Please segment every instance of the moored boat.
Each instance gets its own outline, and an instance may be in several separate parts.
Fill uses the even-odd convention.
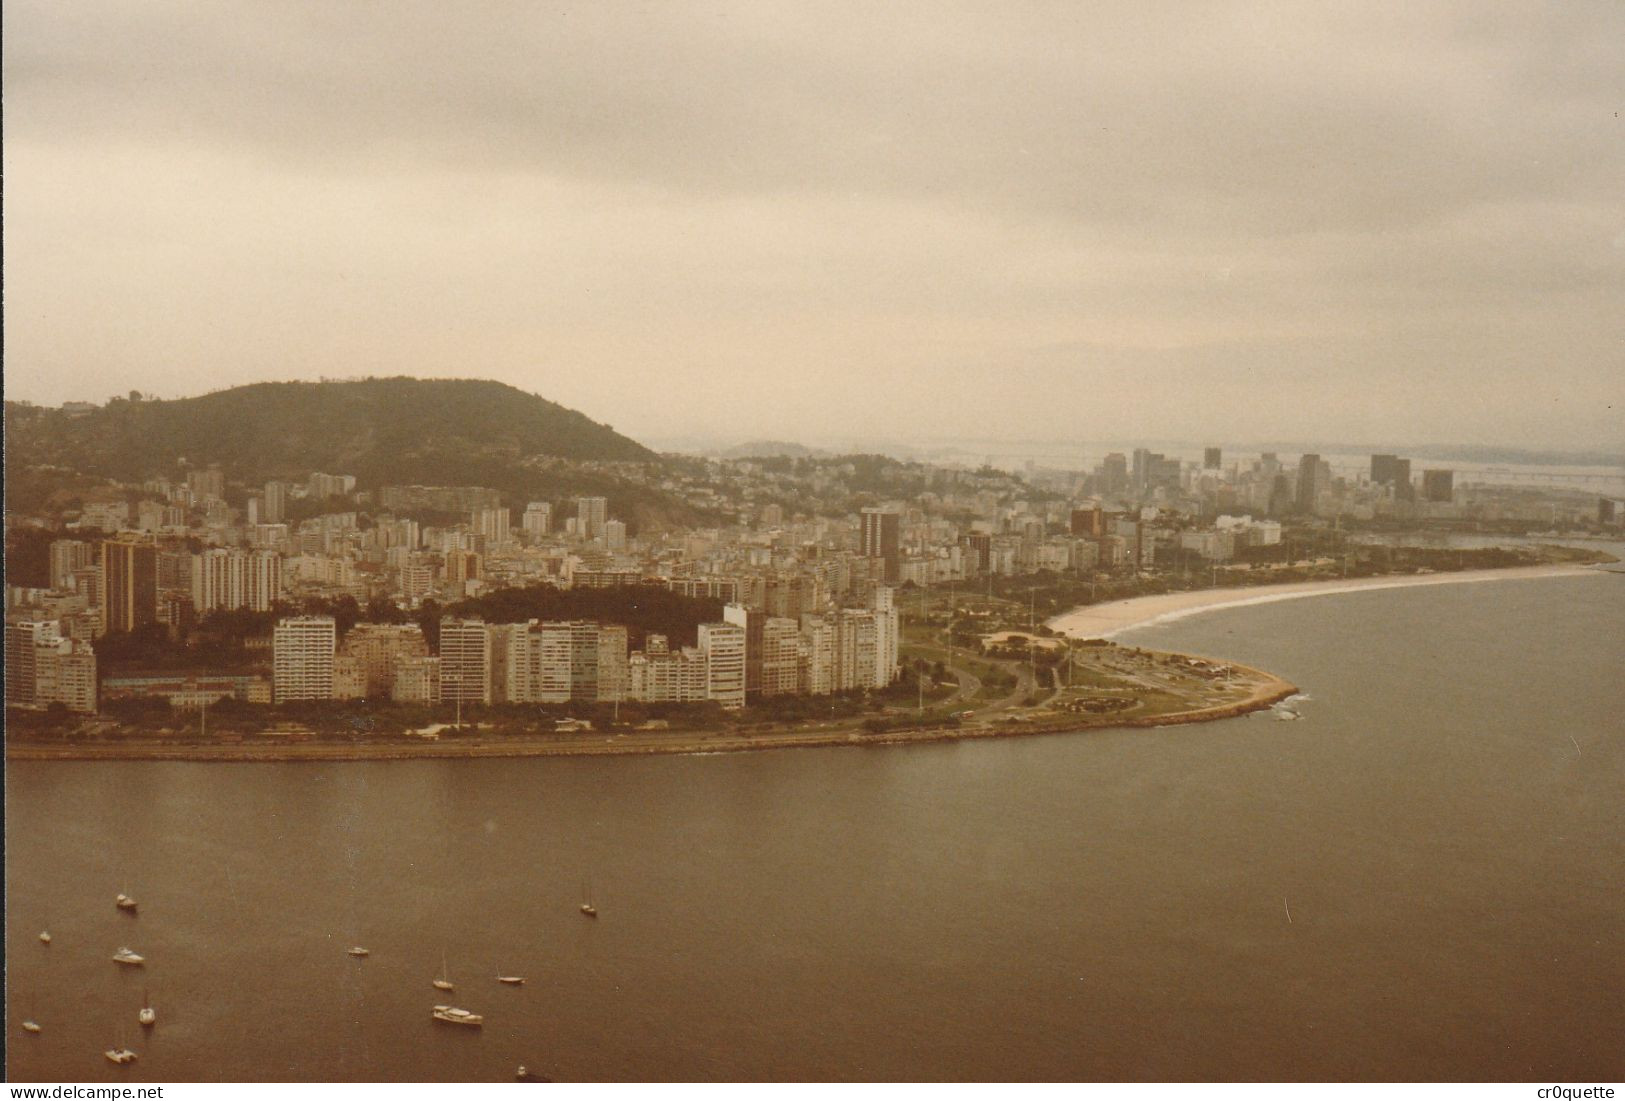
[[[38,938],[41,943],[48,945],[52,942],[52,935],[47,931],[42,931]]]
[[[431,1014],[434,1019],[442,1022],[475,1027],[483,1025],[483,1016],[464,1009],[445,1005],[434,1006]]]
[[[508,976],[498,975],[497,982],[512,985],[521,985],[525,983],[525,978],[520,976]]]
[[[130,966],[140,966],[144,964],[144,958],[127,947],[121,947],[112,958],[115,962]]]
[[[138,907],[137,901],[132,897],[123,893],[119,893],[116,897],[115,902],[117,907],[122,910],[130,912],[136,911]]]
[[[33,1033],[41,1033],[41,1026],[36,1022],[31,1019],[23,1021],[21,1026],[26,1032]]]
[[[368,949],[360,946],[353,946],[347,950],[347,954],[353,957],[360,958],[366,957],[370,954]]]
[[[119,1065],[133,1063],[138,1057],[136,1053],[127,1048],[108,1049],[104,1054],[109,1061]]]

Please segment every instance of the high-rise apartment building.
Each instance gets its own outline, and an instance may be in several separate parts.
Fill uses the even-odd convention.
[[[1428,502],[1447,503],[1453,501],[1453,470],[1445,469],[1423,470],[1422,479],[1423,498]]]
[[[895,604],[895,595],[893,589],[881,587],[874,591],[871,604],[872,612],[875,622],[875,660],[873,680],[874,687],[884,687],[890,685],[897,677],[900,638],[899,614]]]
[[[334,475],[316,472],[310,475],[307,482],[307,496],[318,501],[334,496],[345,496],[353,492],[357,479],[352,475]]]
[[[283,564],[280,554],[269,550],[246,551],[222,548],[213,548],[189,557],[191,583],[187,587],[196,613],[202,615],[217,609],[228,610],[246,608],[256,611],[269,611],[283,596]]]
[[[53,621],[16,620],[5,623],[5,702],[8,707],[33,707],[36,702],[36,645],[55,641],[59,636],[59,624]]]
[[[608,503],[605,497],[582,497],[577,500],[577,522],[578,532],[583,539],[595,540],[603,536],[608,517]]]
[[[1297,512],[1308,514],[1314,511],[1317,495],[1317,480],[1321,460],[1319,454],[1303,454],[1300,459],[1297,475],[1296,490],[1294,499]]]
[[[299,616],[280,619],[273,632],[273,697],[276,703],[303,700],[326,700],[334,697],[334,668],[336,652],[336,625],[332,616]]]
[[[75,712],[94,713],[97,708],[96,654],[88,641],[62,636],[58,621],[16,621],[5,624],[5,702],[8,707],[47,708],[57,703]]]
[[[190,556],[191,570],[191,593],[194,610],[200,615],[219,609],[236,609],[244,606],[246,556],[242,552],[223,548],[215,548]]]
[[[597,684],[597,699],[602,702],[612,702],[628,699],[628,632],[626,627],[618,625],[600,625],[598,633]]]
[[[603,634],[599,624],[589,621],[533,622],[516,626],[508,639],[506,667],[506,691],[509,702],[561,703],[576,700],[597,700],[600,695],[599,669]],[[625,641],[624,628],[618,628],[623,654]]]
[[[1073,508],[1070,513],[1070,534],[1079,537],[1098,537],[1105,534],[1105,519],[1103,510],[1098,504],[1084,508]]]
[[[762,624],[760,648],[759,690],[763,697],[794,694],[798,691],[800,679],[800,633],[796,619],[777,617],[767,617]]]
[[[1403,501],[1414,501],[1415,492],[1412,480],[1412,464],[1410,459],[1406,458],[1395,459],[1393,484],[1396,498]]]
[[[441,695],[443,700],[489,704],[492,699],[491,676],[492,658],[490,634],[483,620],[443,618],[441,622],[439,644]]]
[[[35,696],[37,705],[47,707],[53,704],[62,704],[72,711],[93,714],[97,709],[97,689],[96,656],[89,641],[70,638],[57,638],[35,644]]]
[[[93,565],[97,549],[93,543],[77,540],[54,540],[49,546],[49,584],[52,589],[62,590],[71,588],[74,572]]]
[[[1109,453],[1104,457],[1100,472],[1103,492],[1110,494],[1123,493],[1129,486],[1129,471],[1127,457],[1121,453]]]
[[[723,621],[741,627],[746,633],[746,699],[754,700],[762,691],[763,629],[768,616],[763,610],[753,610],[742,604],[732,603],[723,608]]]
[[[1401,500],[1410,500],[1414,496],[1411,480],[1411,460],[1390,454],[1372,454],[1370,458],[1370,478],[1373,484],[1393,486],[1395,498]]]
[[[700,652],[704,655],[706,666],[706,698],[719,702],[725,709],[742,708],[745,703],[746,681],[746,633],[744,628],[732,623],[700,624],[698,631]]]
[[[900,545],[900,515],[896,510],[887,508],[863,508],[861,516],[861,540],[860,553],[866,557],[880,560],[883,564],[883,580],[892,585],[898,581],[901,560]]]
[[[533,539],[549,534],[551,530],[551,505],[546,502],[530,502],[525,509],[521,522],[522,530]]]
[[[507,508],[476,509],[471,512],[470,527],[473,532],[483,537],[487,546],[499,546],[507,543],[510,538],[510,515]]]
[[[157,549],[153,542],[120,539],[104,541],[101,546],[101,590],[103,598],[103,632],[134,630],[138,627],[156,621],[158,592]]]
[[[270,524],[283,522],[287,516],[288,487],[284,482],[272,481],[265,484],[263,496],[262,522]]]
[[[836,631],[832,621],[823,617],[807,617],[802,622],[799,650],[798,691],[808,695],[826,695],[836,691]]]

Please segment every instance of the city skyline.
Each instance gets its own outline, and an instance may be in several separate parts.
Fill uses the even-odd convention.
[[[1445,3],[1402,12],[1124,5],[1077,14],[1043,7],[794,11],[753,6],[528,14],[497,8],[288,9],[145,7],[140,12],[18,3],[5,11],[7,363],[10,394],[49,405],[138,390],[172,398],[256,379],[387,374],[500,378],[643,437],[680,432],[773,436],[910,433],[1200,439],[1219,421],[1232,438],[1597,448],[1617,446],[1622,235],[1617,92],[1625,14],[1604,7],[1516,12]]]

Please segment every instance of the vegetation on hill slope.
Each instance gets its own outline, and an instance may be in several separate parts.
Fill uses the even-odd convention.
[[[505,472],[530,456],[550,456],[583,461],[657,462],[655,453],[577,412],[506,385],[492,381],[379,378],[354,381],[261,383],[173,401],[116,399],[86,415],[71,417],[58,411],[6,407],[10,450],[37,464],[50,464],[87,474],[126,479],[172,473],[181,460],[198,467],[218,462],[229,477],[251,482],[280,477],[302,477],[312,470],[355,475],[363,488],[391,482],[493,484],[492,471]]]

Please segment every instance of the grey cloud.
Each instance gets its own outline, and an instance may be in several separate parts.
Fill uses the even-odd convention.
[[[531,378],[551,396],[633,429],[637,396],[657,384],[678,395],[656,415],[741,420],[783,435],[780,410],[713,408],[729,393],[798,393],[795,414],[815,430],[850,418],[850,401],[804,389],[808,377],[892,386],[867,395],[874,430],[922,408],[902,393],[964,368],[1014,372],[1012,417],[1077,423],[1045,396],[1063,392],[1117,422],[1138,415],[1134,394],[1156,394],[1155,417],[1258,416],[1247,389],[1268,384],[1331,434],[1371,403],[1359,380],[1408,370],[1498,395],[1529,362],[1561,362],[1568,424],[1620,399],[1624,140],[1625,7],[1614,4],[1524,5],[1084,4],[609,4],[546,8],[527,3],[13,3],[5,6],[8,352],[14,385],[60,401],[71,384],[175,393],[257,377],[383,369]],[[1415,430],[1528,437],[1562,422],[1525,423],[1518,402],[1478,404],[1466,420],[1430,386],[1416,391]],[[922,411],[947,423],[971,390]],[[1104,349],[1083,358],[1042,352],[1054,347]],[[1198,376],[1212,391],[1183,410]],[[1612,430],[1588,419],[1595,444]]]

